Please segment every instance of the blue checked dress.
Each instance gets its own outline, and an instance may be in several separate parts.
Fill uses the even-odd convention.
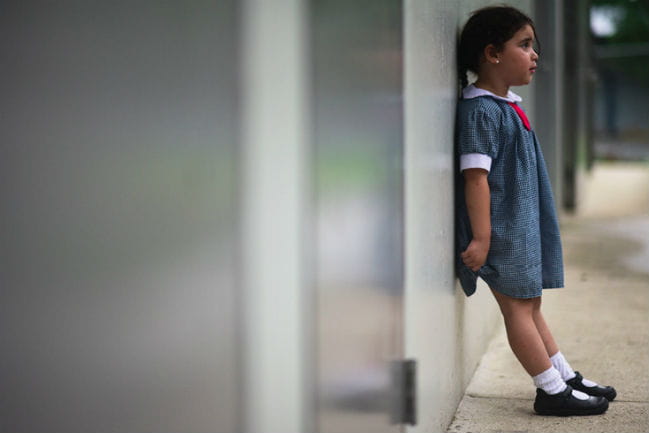
[[[482,278],[492,289],[509,296],[520,298],[531,298],[541,296],[542,289],[563,287],[563,260],[558,222],[550,183],[540,146],[533,130],[527,130],[515,110],[504,101],[487,95],[458,101],[456,124],[456,144],[457,156],[473,153],[485,154],[492,158],[492,163],[488,178],[491,195],[491,223],[492,229],[490,249],[485,265],[475,273],[464,264],[460,256],[473,238],[464,196],[464,177],[460,172],[457,183],[456,244],[456,262],[457,274],[464,291],[468,297],[475,292],[477,277]]]

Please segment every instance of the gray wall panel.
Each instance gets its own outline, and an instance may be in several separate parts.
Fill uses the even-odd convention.
[[[54,431],[80,432],[127,431],[231,431],[236,424],[237,410],[234,274],[235,192],[236,87],[235,12],[232,3],[143,1],[139,2],[17,2],[2,4],[0,48],[5,60],[0,86],[3,97],[0,142],[0,192],[2,199],[0,242],[0,371],[0,430],[13,432]]]
[[[421,415],[418,425],[405,430],[411,432],[445,431],[499,320],[500,312],[487,286],[481,280],[475,295],[468,299],[459,287],[454,270],[454,158],[453,150],[455,114],[459,83],[456,77],[456,45],[460,30],[473,10],[492,3],[480,0],[463,1],[447,0],[409,0],[405,2],[404,81],[405,89],[405,237],[406,241],[405,304],[405,355],[418,361],[418,410]],[[525,106],[533,123],[533,86],[512,89],[523,97]],[[513,5],[529,13],[531,1],[515,1]]]
[[[315,184],[314,211],[317,315],[317,427],[319,432],[384,432],[399,431],[399,426],[390,425],[391,391],[390,362],[402,356],[403,232],[402,2],[390,0],[360,2],[311,0],[312,57],[313,173]]]

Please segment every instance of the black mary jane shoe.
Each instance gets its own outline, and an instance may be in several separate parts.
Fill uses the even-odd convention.
[[[540,415],[567,416],[574,416],[595,415],[604,413],[608,409],[609,403],[605,398],[600,396],[590,396],[585,400],[581,400],[571,394],[573,390],[569,384],[565,390],[557,394],[549,395],[538,387],[533,409]]]
[[[609,401],[614,400],[617,394],[615,388],[608,386],[604,386],[596,385],[598,386],[589,387],[583,384],[583,376],[579,372],[575,372],[576,376],[571,379],[565,382],[574,389],[585,393],[592,396],[601,396],[605,398]]]

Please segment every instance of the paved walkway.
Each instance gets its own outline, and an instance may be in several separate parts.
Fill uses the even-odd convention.
[[[599,165],[590,185],[609,185],[613,176],[617,187],[612,189],[612,193],[593,198],[597,194],[587,194],[582,216],[562,218],[562,226],[566,271],[566,289],[544,291],[543,311],[562,351],[574,368],[592,380],[617,387],[618,396],[605,415],[586,417],[544,417],[535,415],[532,407],[535,391],[532,381],[515,358],[507,343],[504,327],[500,328],[477,369],[448,431],[453,433],[510,432],[649,432],[649,207],[638,207],[637,201],[625,206],[620,200],[627,200],[632,186],[640,201],[649,196],[649,165],[628,166],[632,185],[625,185],[624,176],[619,177],[621,165]],[[647,181],[638,187],[637,176],[647,176]],[[615,189],[624,194],[615,194]]]

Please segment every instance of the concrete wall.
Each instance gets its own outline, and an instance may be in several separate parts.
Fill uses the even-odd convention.
[[[453,229],[454,202],[453,140],[455,107],[458,94],[455,64],[456,44],[459,29],[468,17],[469,12],[489,3],[474,1],[423,1],[411,0],[405,2],[405,96],[406,262],[405,325],[406,356],[418,360],[418,402],[419,424],[407,430],[417,432],[445,430],[500,317],[497,307],[487,287],[482,283],[472,298],[467,298],[456,284],[453,267],[454,238]],[[513,89],[523,97],[525,107],[534,122],[533,88]],[[529,2],[513,2],[516,6],[531,14]]]
[[[308,123],[307,103],[305,98],[308,60],[304,27],[306,21],[305,2],[297,0],[276,1],[250,0],[243,5],[241,15],[241,72],[238,85],[241,98],[241,158],[239,165],[241,232],[238,269],[242,300],[241,304],[242,345],[242,402],[243,423],[239,431],[256,432],[284,431],[288,432],[309,431],[313,428],[309,409],[313,406],[305,390],[305,379],[312,377],[304,372],[310,365],[310,352],[305,346],[312,320],[305,319],[310,310],[309,293],[303,256],[307,250],[304,225],[306,221],[305,210],[309,201],[306,191],[311,184],[305,173],[309,144],[306,131]]]

